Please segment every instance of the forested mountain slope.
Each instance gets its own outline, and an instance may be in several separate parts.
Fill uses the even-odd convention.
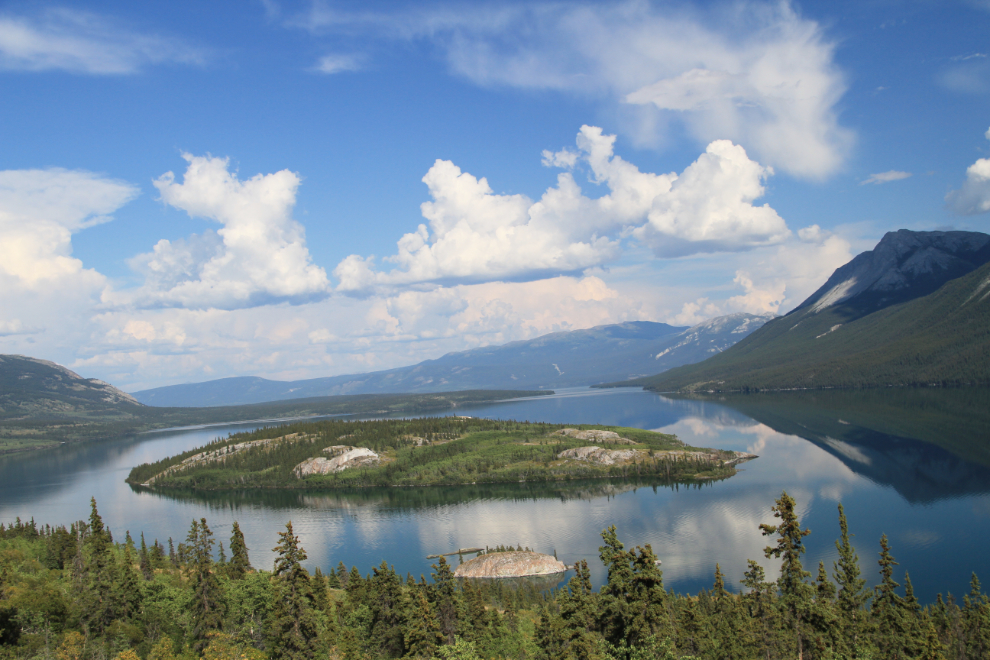
[[[163,387],[133,393],[136,399],[151,406],[208,406],[233,405],[304,397],[395,392],[421,393],[473,389],[549,389],[594,384],[655,374],[675,366],[697,362],[728,348],[764,324],[774,315],[733,314],[721,317],[687,328],[652,322],[631,322],[550,334],[534,339],[452,353],[411,366],[384,371],[286,382],[253,377],[229,378],[206,382]]]
[[[903,230],[886,235],[874,251],[865,253],[837,271],[822,288],[789,314],[770,322],[731,349],[704,362],[628,383],[659,391],[726,391],[807,388],[990,384],[990,236],[971,232],[911,232]]]

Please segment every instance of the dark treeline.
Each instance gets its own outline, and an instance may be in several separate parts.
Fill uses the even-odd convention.
[[[829,570],[820,563],[814,576],[801,565],[807,531],[801,528],[792,499],[785,492],[772,508],[776,524],[760,526],[769,543],[764,554],[781,560],[780,578],[769,582],[762,567],[751,559],[739,593],[731,592],[717,564],[712,587],[690,596],[668,592],[651,546],[624,548],[613,526],[603,531],[599,557],[608,571],[607,583],[595,593],[586,561],[579,562],[566,588],[548,591],[504,581],[458,581],[442,557],[429,577],[400,576],[384,562],[366,574],[342,564],[326,573],[304,569],[306,555],[289,522],[278,536],[273,570],[255,570],[237,522],[225,547],[203,519],[193,522],[184,543],[113,538],[93,503],[89,521],[56,528],[18,521],[0,529],[0,657],[63,660],[260,660],[264,658],[367,660],[402,658],[553,660],[632,660],[690,658],[718,660],[853,660],[978,660],[990,656],[990,603],[974,574],[970,592],[959,602],[951,595],[923,605],[915,596],[907,573],[901,578],[887,538],[881,537],[878,558],[880,583],[868,590],[840,505],[838,559]]]
[[[658,476],[670,482],[726,478],[736,472],[727,462],[736,457],[733,453],[711,450],[716,458],[673,456],[665,451],[691,449],[671,435],[627,428],[616,429],[650,454],[631,465],[600,466],[582,462],[555,463],[561,450],[589,445],[589,441],[554,434],[565,425],[456,417],[445,417],[360,421],[328,420],[269,427],[221,438],[205,446],[132,469],[127,482],[137,485],[151,483],[156,488],[181,488],[207,490],[258,488],[321,488],[541,481],[584,478]],[[327,456],[325,449],[340,445],[368,448],[382,456],[381,464],[299,479],[293,470],[307,459]],[[183,466],[182,461],[204,452],[211,452],[211,460]],[[580,426],[615,430],[616,427]]]

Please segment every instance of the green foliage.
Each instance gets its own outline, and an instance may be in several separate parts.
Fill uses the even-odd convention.
[[[670,435],[622,427],[582,425],[580,429],[609,429],[638,443],[620,446],[643,450],[632,463],[608,466],[557,458],[562,451],[591,443],[558,434],[563,425],[468,418],[437,417],[429,418],[352,421],[333,420],[294,423],[234,435],[153,463],[134,467],[127,479],[132,485],[148,484],[155,488],[210,490],[257,488],[301,489],[382,486],[407,486],[554,481],[586,478],[654,476],[662,483],[700,482],[732,476],[736,470],[725,463],[735,457],[734,453],[708,450],[710,457],[684,456],[669,451],[695,450]],[[337,473],[299,478],[294,469],[308,459],[328,456],[328,450],[341,445],[368,448],[383,457],[378,465],[350,468]],[[182,463],[198,454],[208,454],[210,460]]]
[[[803,307],[772,321],[722,353],[700,363],[671,369],[663,374],[616,385],[641,385],[656,391],[752,391],[803,388],[860,388],[902,386],[949,386],[990,384],[990,298],[978,294],[990,274],[990,263],[967,275],[950,281],[932,294],[863,316],[837,305],[817,312]]]
[[[540,660],[793,660],[859,660],[874,659],[970,660],[987,657],[990,628],[990,603],[975,575],[961,607],[951,597],[926,606],[918,601],[906,573],[902,592],[887,538],[880,539],[880,578],[870,610],[842,509],[834,585],[822,563],[812,583],[800,563],[806,531],[798,523],[795,502],[784,492],[772,508],[778,524],[762,526],[776,541],[766,553],[781,560],[781,581],[768,583],[763,567],[751,559],[739,594],[733,593],[717,564],[711,588],[689,596],[665,591],[662,574],[650,545],[627,549],[613,526],[603,530],[600,557],[608,572],[607,582],[596,594],[587,562],[580,562],[565,588],[547,592],[511,586],[506,580],[458,581],[442,557],[434,567],[431,581],[403,579],[384,561],[365,576],[355,567],[311,574],[302,566],[307,557],[289,523],[280,535],[273,572],[246,570],[236,578],[211,559],[212,535],[205,520],[195,521],[183,546],[183,559],[174,564],[143,545],[153,570],[149,580],[142,578],[140,560],[129,542],[114,543],[93,502],[90,520],[67,530],[18,521],[0,528],[0,657],[13,659],[100,660],[238,660],[336,658],[343,660],[389,660],[401,658]],[[76,556],[56,566],[69,537],[79,539]],[[93,596],[106,593],[107,603]]]

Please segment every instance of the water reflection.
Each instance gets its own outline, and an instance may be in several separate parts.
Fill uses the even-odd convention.
[[[597,585],[606,578],[598,557],[601,530],[614,523],[627,546],[650,543],[662,559],[666,584],[682,593],[710,585],[717,561],[733,585],[738,584],[749,558],[760,560],[772,577],[778,568],[762,556],[768,540],[759,534],[758,524],[771,521],[770,506],[784,488],[797,499],[802,523],[814,532],[807,539],[806,564],[812,569],[821,560],[831,567],[838,530],[836,504],[841,501],[846,509],[865,575],[873,580],[880,534],[888,534],[901,569],[909,569],[919,595],[929,601],[937,591],[966,592],[971,570],[990,576],[990,558],[984,550],[990,537],[990,401],[983,390],[761,395],[681,400],[633,390],[568,390],[556,396],[459,409],[458,414],[537,421],[616,424],[674,432],[689,444],[750,451],[761,458],[743,465],[737,477],[699,487],[679,487],[647,480],[371,489],[313,492],[256,491],[227,493],[159,492],[132,488],[123,482],[131,466],[179,452],[251,425],[168,432],[87,445],[65,446],[50,453],[0,457],[0,521],[33,516],[39,521],[65,524],[87,517],[89,496],[96,496],[105,519],[116,534],[144,532],[148,540],[184,539],[191,520],[205,517],[224,541],[234,520],[240,521],[255,565],[270,567],[278,532],[290,518],[314,566],[358,565],[365,572],[385,559],[401,573],[430,574],[428,555],[469,546],[519,544],[556,555],[567,564],[587,558]]]

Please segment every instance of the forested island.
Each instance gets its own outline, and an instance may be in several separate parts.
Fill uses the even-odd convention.
[[[93,502],[90,518],[65,529],[18,520],[0,531],[0,656],[7,658],[148,660],[381,659],[403,658],[549,660],[667,660],[695,658],[709,660],[870,659],[974,660],[990,654],[990,603],[975,574],[961,602],[950,594],[926,605],[917,601],[908,574],[901,577],[887,537],[879,539],[879,584],[869,590],[840,504],[836,560],[829,571],[821,562],[814,577],[802,565],[805,531],[797,518],[795,501],[784,492],[771,509],[776,524],[759,526],[768,540],[765,557],[781,559],[779,579],[768,580],[763,568],[752,559],[737,592],[715,564],[713,586],[694,595],[669,592],[651,545],[626,549],[614,526],[603,530],[599,558],[608,571],[607,583],[595,592],[586,560],[578,562],[566,588],[546,591],[509,580],[458,580],[441,556],[429,577],[400,576],[386,561],[365,574],[356,567],[310,572],[303,566],[307,556],[289,521],[278,536],[273,570],[255,570],[237,522],[225,548],[204,520],[193,521],[185,542],[124,538],[115,542]]]
[[[447,416],[422,418],[363,421],[327,420],[276,426],[220,438],[206,446],[133,468],[126,481],[137,487],[215,490],[257,488],[321,488],[547,481],[605,477],[653,476],[671,482],[700,482],[726,478],[735,474],[735,464],[756,457],[739,452],[689,447],[672,435],[632,428],[588,425],[571,426]]]

